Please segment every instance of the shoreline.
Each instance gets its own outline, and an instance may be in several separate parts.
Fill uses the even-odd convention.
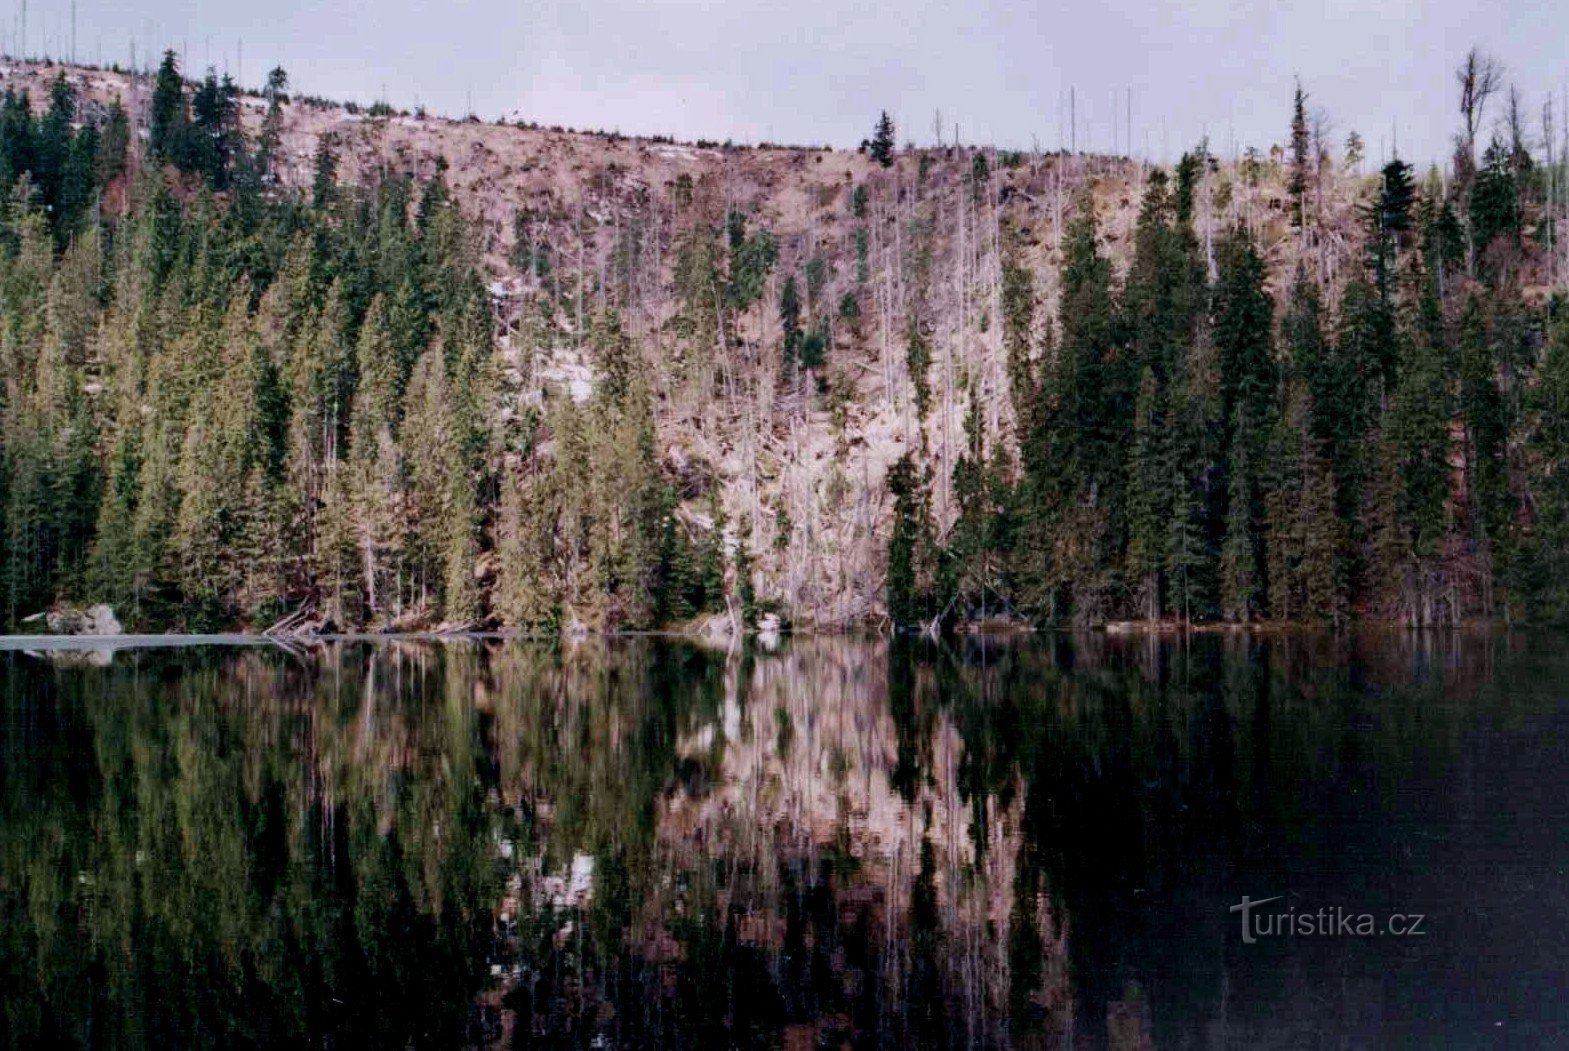
[[[39,651],[67,651],[176,648],[191,646],[275,647],[286,650],[295,650],[316,643],[485,641],[549,642],[642,637],[664,637],[727,642],[730,636],[719,637],[697,632],[644,630],[631,631],[595,632],[577,635],[542,635],[523,632],[494,631],[325,633],[303,637],[240,632],[222,633],[178,633],[99,635],[0,635],[0,652]],[[801,632],[802,635],[851,635],[851,632]]]
[[[0,635],[0,652],[160,649],[207,646],[250,647],[272,646],[289,652],[316,643],[487,641],[552,642],[645,637],[683,639],[728,645],[738,637],[689,631],[652,629],[632,631],[603,631],[569,635],[546,635],[504,631],[408,632],[360,632],[324,634],[301,637],[240,632],[95,635]],[[1500,622],[1472,622],[1442,626],[1413,626],[1390,621],[1363,621],[1337,630],[1331,626],[1296,622],[1258,621],[1245,624],[1215,623],[1180,626],[1159,622],[1115,622],[1083,628],[1059,627],[1013,627],[1003,630],[960,631],[957,636],[999,638],[1059,635],[1102,635],[1114,638],[1167,637],[1210,634],[1355,634],[1369,631],[1419,634],[1535,630],[1553,631],[1550,626],[1510,625]],[[892,638],[896,637],[868,631],[807,629],[780,633],[775,636]]]

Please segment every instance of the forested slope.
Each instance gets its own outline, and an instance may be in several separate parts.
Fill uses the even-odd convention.
[[[686,623],[708,613],[738,625],[771,610],[802,624],[959,622],[998,614],[1044,622],[1390,619],[1422,624],[1563,619],[1569,604],[1569,319],[1559,291],[1565,272],[1563,114],[1529,130],[1517,102],[1475,93],[1448,170],[1369,165],[1358,140],[1330,142],[1301,99],[1281,101],[1284,144],[1221,159],[1199,143],[1169,170],[1127,159],[899,145],[885,123],[859,151],[677,143],[358,109],[290,96],[282,70],[254,94],[215,76],[187,83],[169,55],[156,75],[14,64],[0,120],[0,627],[57,603],[107,602],[138,628],[264,627],[286,616],[342,628],[498,626],[544,630]]]

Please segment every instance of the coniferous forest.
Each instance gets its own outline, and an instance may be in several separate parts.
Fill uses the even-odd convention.
[[[1321,202],[1341,150],[1313,130],[1299,89],[1284,148],[1227,163],[1200,144],[1169,169],[1141,168],[1132,243],[1114,260],[1087,174],[1065,205],[1059,267],[1043,271],[999,184],[1021,156],[962,149],[959,215],[995,214],[996,310],[973,324],[1000,337],[1007,382],[939,384],[932,341],[940,309],[922,195],[935,150],[898,149],[886,113],[864,149],[869,174],[848,193],[856,260],[833,273],[819,255],[790,264],[770,231],[730,205],[709,216],[678,181],[671,206],[693,208],[672,251],[670,344],[721,348],[681,374],[704,398],[735,386],[741,345],[773,355],[776,386],[841,429],[857,395],[845,348],[890,345],[916,434],[876,483],[885,498],[865,514],[888,625],[952,625],[997,614],[1038,623],[1179,622],[1562,623],[1569,615],[1569,316],[1562,281],[1565,164],[1550,114],[1533,136],[1514,96],[1466,116],[1451,164],[1422,173],[1395,157],[1359,184],[1354,230],[1330,229]],[[109,603],[131,628],[211,630],[307,617],[327,628],[660,626],[724,612],[737,623],[792,610],[771,568],[805,528],[783,507],[742,509],[672,468],[661,438],[672,382],[606,267],[559,291],[570,254],[529,242],[522,213],[511,263],[574,304],[594,381],[589,396],[530,398],[501,348],[483,231],[449,186],[442,161],[428,179],[387,166],[374,178],[341,179],[331,139],[319,141],[307,180],[284,180],[280,129],[289,99],[282,69],[250,97],[226,77],[187,82],[171,52],[151,82],[144,121],[119,103],[84,96],[62,72],[45,100],[7,89],[0,127],[0,630],[56,604]],[[1226,215],[1226,196],[1274,178],[1281,187],[1291,265],[1245,221],[1199,225],[1198,214]],[[950,463],[929,454],[925,422],[939,399],[959,405],[964,434]],[[900,231],[896,311],[868,243],[885,211]],[[629,273],[643,247],[622,236]]]

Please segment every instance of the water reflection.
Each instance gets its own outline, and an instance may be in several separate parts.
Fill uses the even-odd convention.
[[[117,652],[109,662],[0,653],[0,984],[5,1046],[1183,1047],[1541,1043],[1565,1038],[1569,745],[1569,658],[1552,638],[1388,635],[1354,637],[908,641],[795,640],[776,653],[715,652],[672,641],[630,639],[560,648],[512,643],[333,644],[304,656],[257,649]],[[1230,906],[1246,894],[1300,905],[1427,913],[1424,939],[1302,938],[1243,945]]]

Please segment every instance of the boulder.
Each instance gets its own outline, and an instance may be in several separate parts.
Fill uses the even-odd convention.
[[[84,610],[61,607],[52,608],[43,616],[49,633],[65,635],[111,636],[123,634],[123,629],[112,608],[106,604],[96,604]]]

